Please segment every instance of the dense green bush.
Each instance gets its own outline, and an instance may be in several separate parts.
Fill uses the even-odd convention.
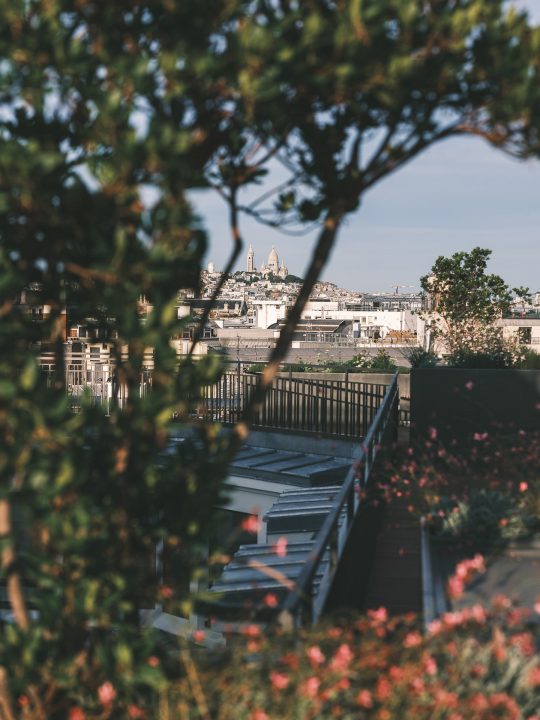
[[[540,353],[539,353],[529,349],[522,352],[519,362],[516,366],[522,369],[536,369],[534,370],[540,369]]]
[[[449,366],[461,368],[495,369],[500,368],[508,368],[516,366],[516,355],[514,349],[501,344],[488,351],[474,351],[467,348],[459,348],[446,357],[446,362]]]
[[[407,353],[406,352],[406,357],[412,368],[420,368],[435,367],[438,363],[439,360],[437,355],[433,352],[419,347],[416,347]]]

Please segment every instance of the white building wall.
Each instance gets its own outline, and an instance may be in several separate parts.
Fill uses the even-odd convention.
[[[523,336],[520,332],[520,330],[530,329],[530,343],[521,343],[521,346],[540,353],[540,319],[523,318],[521,319],[503,319],[497,322],[497,325],[503,329],[503,338],[512,342],[519,342],[520,335]]]
[[[287,305],[278,301],[261,300],[253,302],[253,306],[256,312],[256,327],[263,329],[267,329],[271,325],[286,317],[286,311]]]
[[[369,310],[363,311],[338,309],[339,303],[315,303],[301,315],[306,319],[316,319],[349,320],[353,322],[353,327],[357,327],[356,322],[363,332],[370,328],[380,328],[381,337],[385,337],[390,331],[417,333],[418,315],[409,310],[393,311]]]

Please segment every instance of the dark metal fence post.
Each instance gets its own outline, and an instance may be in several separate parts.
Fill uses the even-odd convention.
[[[289,429],[292,428],[292,400],[293,402],[292,395],[292,369],[289,367],[288,387],[287,400],[287,426]]]
[[[240,406],[240,370],[241,366],[240,363],[240,359],[237,360],[236,373],[236,411],[235,415],[236,415],[234,422],[239,422],[241,413]]]
[[[347,369],[345,372],[345,429],[343,433],[346,438],[349,434],[349,372]]]

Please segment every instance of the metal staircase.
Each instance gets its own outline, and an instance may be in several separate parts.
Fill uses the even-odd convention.
[[[264,518],[267,524],[267,543],[242,545],[224,568],[221,577],[210,589],[215,596],[216,611],[248,610],[258,606],[271,608],[278,604],[295,585],[302,570],[311,557],[314,544],[314,537],[322,525],[332,507],[341,486],[325,486],[283,491]],[[328,549],[318,566],[312,589],[316,592],[328,565]]]

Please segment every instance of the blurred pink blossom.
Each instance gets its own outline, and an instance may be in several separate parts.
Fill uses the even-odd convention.
[[[278,557],[284,557],[287,555],[287,551],[288,541],[286,537],[280,537],[275,544],[274,548],[275,552]]]
[[[373,707],[373,701],[372,696],[369,690],[365,689],[359,692],[356,699],[359,706],[366,709],[369,709]]]
[[[84,712],[81,708],[77,707],[75,707],[70,709],[69,714],[69,720],[85,720],[86,716]]]
[[[411,648],[416,647],[422,643],[422,635],[418,632],[415,631],[408,633],[404,640],[403,645],[407,648]]]
[[[322,652],[319,646],[312,646],[307,649],[306,653],[309,660],[313,665],[320,665],[324,663],[326,659],[325,655]]]
[[[386,607],[381,607],[375,610],[368,610],[368,615],[373,621],[383,623],[388,620],[388,613]]]
[[[307,679],[303,684],[301,688],[301,693],[310,698],[314,698],[317,694],[321,683],[320,678],[313,676]]]
[[[354,656],[349,646],[344,643],[339,647],[334,656],[330,664],[330,668],[335,671],[343,671],[347,669]]]
[[[270,674],[270,680],[273,687],[278,690],[283,690],[289,685],[290,679],[284,674],[273,670]]]
[[[261,709],[258,709],[254,710],[250,717],[250,720],[271,720],[269,716],[262,710]]]
[[[241,526],[243,531],[253,534],[257,534],[261,526],[260,520],[254,515],[250,515],[249,517],[243,520]]]
[[[116,697],[116,692],[113,685],[108,681],[107,681],[98,688],[98,696],[100,701],[102,705],[106,706],[111,704]]]

